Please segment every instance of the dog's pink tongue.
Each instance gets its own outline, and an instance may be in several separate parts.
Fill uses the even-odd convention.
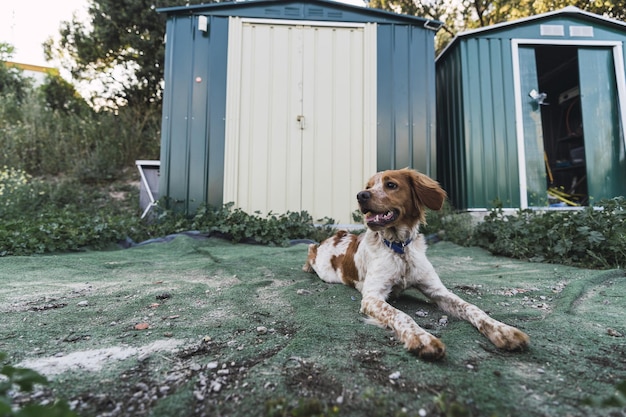
[[[380,221],[380,214],[376,214],[372,215],[366,216],[366,221],[367,223],[378,222]]]
[[[366,222],[369,223],[379,223],[388,221],[393,215],[393,213],[391,212],[386,212],[388,213],[380,214],[371,214],[368,216],[366,216]]]

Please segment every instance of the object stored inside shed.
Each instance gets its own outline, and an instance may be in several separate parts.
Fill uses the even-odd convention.
[[[585,151],[585,138],[583,126],[580,93],[580,80],[578,50],[577,46],[551,45],[542,45],[535,48],[539,92],[545,93],[545,98],[539,98],[543,130],[544,155],[546,168],[548,198],[550,206],[575,206],[588,204],[588,196]]]

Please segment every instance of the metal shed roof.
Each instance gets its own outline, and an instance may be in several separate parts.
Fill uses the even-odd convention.
[[[157,9],[158,12],[170,15],[179,14],[201,14],[223,16],[259,17],[262,15],[267,18],[282,19],[301,19],[323,21],[330,21],[392,23],[418,24],[436,31],[443,25],[441,21],[414,16],[400,14],[373,8],[356,6],[335,1],[321,0],[296,0],[292,1],[276,0],[251,0],[247,1],[237,1],[170,7]]]
[[[567,16],[574,17],[594,23],[605,25],[619,30],[626,31],[626,22],[621,21],[605,17],[582,10],[574,6],[567,6],[565,8],[508,22],[504,22],[480,28],[459,32],[454,38],[438,56],[436,60],[440,59],[451,49],[456,45],[461,38],[487,35],[497,32],[501,30],[549,19],[556,16]]]

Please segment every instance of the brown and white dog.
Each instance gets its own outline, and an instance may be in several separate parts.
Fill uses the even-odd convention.
[[[404,343],[406,349],[424,359],[441,359],[445,354],[445,345],[438,339],[421,328],[410,316],[387,303],[388,297],[411,287],[418,289],[437,304],[444,312],[470,322],[497,347],[507,350],[519,350],[528,346],[529,338],[524,332],[493,319],[477,307],[463,300],[445,287],[426,256],[426,244],[424,238],[419,232],[419,225],[425,221],[425,207],[436,211],[442,208],[446,195],[437,182],[422,174],[410,169],[378,172],[368,182],[365,189],[357,194],[358,203],[367,227],[365,234],[355,235],[342,230],[320,244],[310,244],[308,251],[308,258],[303,268],[307,272],[315,272],[324,281],[330,283],[342,283],[356,288],[362,293],[361,311],[380,324],[395,331],[396,337]]]

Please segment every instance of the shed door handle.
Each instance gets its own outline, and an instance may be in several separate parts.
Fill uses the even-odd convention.
[[[297,118],[297,122],[299,123],[301,131],[305,129],[305,117],[302,115],[298,115]]]

